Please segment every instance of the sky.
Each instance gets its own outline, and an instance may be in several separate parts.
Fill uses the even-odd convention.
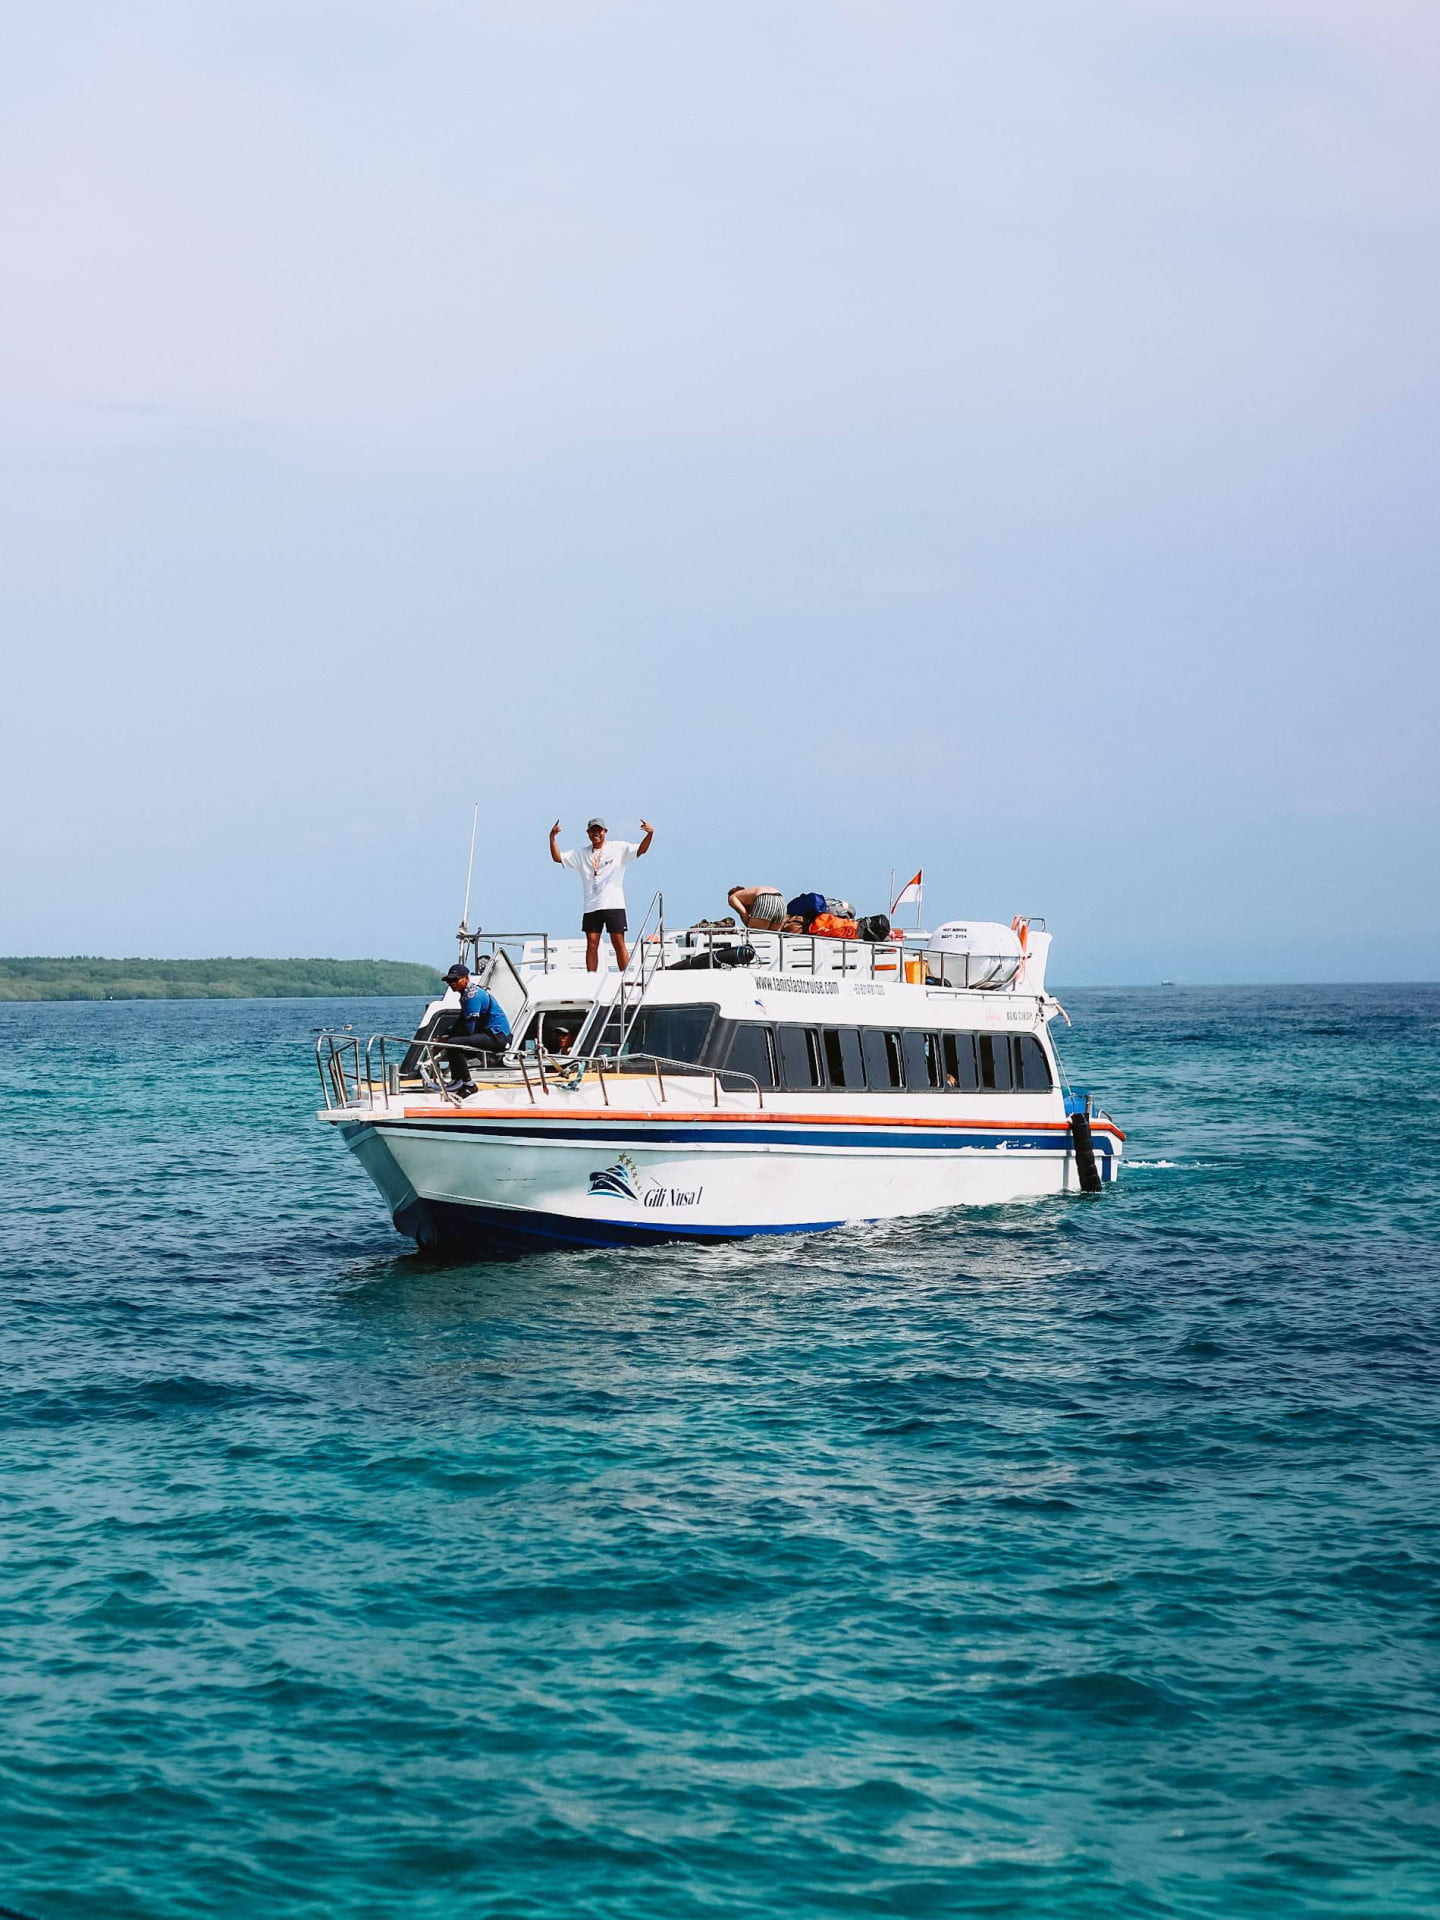
[[[720,911],[733,883],[824,891],[882,910],[889,873],[926,872],[925,918],[1047,916],[1059,982],[1440,978],[1436,474],[1440,455],[1440,19],[1431,0],[927,0],[176,0],[44,0],[0,15],[0,616],[6,720],[0,766],[0,952],[452,957],[473,804],[482,811],[471,918],[494,930],[578,925],[578,883],[546,858],[553,818],[573,845],[594,810],[620,835],[657,834],[629,889],[635,918],[659,887],[671,922]]]

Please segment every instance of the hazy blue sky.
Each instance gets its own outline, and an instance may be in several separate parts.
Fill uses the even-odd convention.
[[[0,952],[450,956],[472,800],[485,808],[475,907],[487,925],[573,925],[579,888],[544,855],[551,818],[658,824],[631,901],[663,884],[672,917],[717,910],[735,880],[828,890],[880,907],[888,868],[927,868],[929,916],[1048,914],[1060,980],[1431,977],[1439,973],[1436,578],[1440,16],[1431,0],[1048,0],[723,0],[43,0],[0,18],[0,426],[5,709]]]

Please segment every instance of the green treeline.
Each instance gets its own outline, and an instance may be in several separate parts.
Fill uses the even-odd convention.
[[[441,988],[440,970],[424,964],[379,960],[224,958],[193,960],[119,959],[72,956],[0,958],[0,1002],[121,999],[286,998],[357,996],[432,996]]]

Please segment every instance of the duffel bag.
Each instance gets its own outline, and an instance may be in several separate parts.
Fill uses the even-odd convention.
[[[787,915],[798,918],[806,924],[817,915],[826,911],[826,897],[816,892],[809,892],[798,895],[787,903]]]

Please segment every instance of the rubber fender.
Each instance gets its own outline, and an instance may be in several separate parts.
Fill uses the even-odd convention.
[[[1096,1160],[1089,1117],[1083,1112],[1077,1111],[1070,1115],[1070,1126],[1080,1187],[1083,1192],[1092,1193],[1101,1191],[1103,1184]]]

